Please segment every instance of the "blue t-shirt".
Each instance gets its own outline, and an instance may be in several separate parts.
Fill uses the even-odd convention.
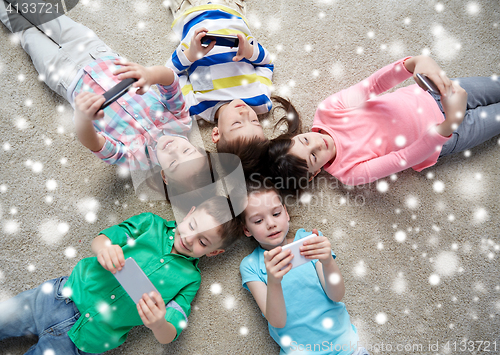
[[[285,328],[276,328],[269,325],[269,331],[274,340],[281,346],[281,354],[306,354],[351,355],[357,348],[359,339],[355,326],[351,324],[349,316],[344,303],[331,301],[324,291],[317,274],[315,266],[317,260],[313,260],[289,271],[282,279],[282,286],[287,313],[287,320]],[[244,258],[240,265],[240,270],[243,286],[248,290],[247,283],[253,281],[261,281],[267,285],[267,274],[264,259],[264,250],[259,246],[251,254]],[[311,234],[303,229],[298,229],[294,240],[299,240]]]

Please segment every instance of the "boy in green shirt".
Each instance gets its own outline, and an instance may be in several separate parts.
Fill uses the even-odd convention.
[[[47,281],[38,287],[24,292],[0,304],[0,339],[33,334],[38,336],[39,340],[28,353],[64,355],[73,354],[101,353],[119,346],[124,342],[130,329],[134,326],[143,324],[152,330],[157,340],[164,345],[176,339],[187,324],[191,303],[200,285],[200,272],[197,266],[199,258],[204,255],[211,256],[219,254],[240,236],[238,222],[233,218],[227,198],[218,196],[210,199],[193,208],[177,227],[174,221],[169,222],[151,213],[143,213],[102,231],[92,242],[92,250],[97,256],[81,260],[75,267],[70,276]],[[112,274],[121,270],[127,257],[133,257],[160,293],[144,294],[137,306]]]

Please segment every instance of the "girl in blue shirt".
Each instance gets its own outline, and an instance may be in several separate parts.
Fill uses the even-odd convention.
[[[349,315],[344,304],[340,302],[345,294],[344,282],[332,251],[330,241],[315,229],[313,231],[317,236],[305,242],[301,249],[301,254],[312,261],[293,269],[291,263],[293,256],[289,250],[282,251],[282,246],[312,234],[300,228],[294,238],[288,236],[290,218],[277,190],[261,184],[249,188],[247,209],[241,214],[245,236],[254,237],[260,245],[241,262],[240,269],[243,286],[250,291],[268,322],[270,335],[281,347],[281,354],[320,354],[359,355],[368,354],[364,348],[358,346],[358,337],[356,328],[351,324]]]

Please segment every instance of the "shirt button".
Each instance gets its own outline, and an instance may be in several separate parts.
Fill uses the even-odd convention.
[[[175,227],[172,231],[175,233],[176,231]]]
[[[88,314],[87,312],[85,315],[86,318],[89,318],[90,316],[89,312]]]
[[[171,236],[169,238],[170,240],[174,240],[172,239],[175,237]]]
[[[139,115],[135,114],[135,118],[138,118],[138,116]]]
[[[160,263],[164,263],[164,259],[160,259]]]
[[[114,300],[115,299],[115,295],[111,295],[111,299]]]

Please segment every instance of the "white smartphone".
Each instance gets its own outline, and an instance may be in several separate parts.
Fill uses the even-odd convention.
[[[125,265],[122,270],[118,271],[114,274],[115,277],[119,282],[134,302],[136,304],[141,300],[143,293],[149,294],[153,291],[159,293],[153,284],[146,275],[137,263],[131,256],[125,260]]]
[[[304,256],[303,257],[300,253],[300,248],[303,244],[306,241],[317,236],[316,234],[312,234],[299,240],[293,242],[282,247],[282,250],[285,250],[290,249],[292,253],[294,256],[291,261],[290,263],[292,264],[292,269],[299,266],[311,261],[313,259],[309,259]]]

